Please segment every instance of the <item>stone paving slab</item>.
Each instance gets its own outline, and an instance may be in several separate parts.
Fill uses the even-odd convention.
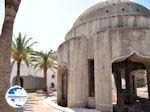
[[[23,110],[25,110],[22,112],[100,112],[99,110],[91,109],[76,108],[70,109],[71,108],[63,107],[59,106],[56,102],[56,98],[57,94],[56,92],[53,92],[48,96],[45,94],[41,92],[37,92],[39,93],[28,93],[28,99],[26,104]],[[146,98],[148,96],[147,91],[147,87],[142,87],[144,88],[137,88],[137,91],[138,95]],[[113,92],[114,99],[115,99],[114,101],[116,101],[116,97],[115,92]]]
[[[102,112],[95,109],[86,109],[78,108],[74,108],[72,109],[76,112]]]
[[[57,110],[59,111],[57,112],[61,111],[62,112],[102,112],[95,109],[87,109],[79,108],[75,108],[71,109],[66,107],[62,107],[55,103],[56,99],[56,96],[52,96],[54,97],[49,97],[43,100],[43,104],[45,104],[52,108],[56,109]]]
[[[23,107],[23,112],[57,112],[55,111],[54,111],[48,107],[46,107],[46,106],[42,104],[41,100],[45,99],[47,97],[43,94],[29,93],[28,95],[28,99],[26,104],[24,108]]]
[[[40,93],[28,93],[28,99],[26,104],[24,108],[23,107],[23,112],[100,112],[100,111],[93,109],[84,109],[80,108],[76,109],[78,108],[71,109],[66,107],[63,107],[59,106],[56,102],[55,104],[56,100],[56,94],[55,94],[52,96],[48,97],[44,94]]]

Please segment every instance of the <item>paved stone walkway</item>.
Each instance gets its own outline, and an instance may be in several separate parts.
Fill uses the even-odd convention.
[[[80,109],[82,108],[75,109],[77,108],[71,109],[63,107],[60,106],[55,103],[56,101],[56,93],[50,94],[50,95],[48,98],[45,94],[41,93],[28,93],[28,99],[26,104],[24,108],[23,107],[23,112],[101,112],[94,109]]]
[[[54,92],[48,95],[48,96],[42,92],[37,92],[35,93],[28,93],[28,99],[26,104],[24,108],[23,109],[24,111],[22,112],[101,112],[99,111],[94,109],[90,109],[74,108],[72,109],[59,106],[58,104],[57,106],[56,100],[56,96],[57,96],[56,92]],[[144,88],[137,88],[137,91],[138,95],[146,98],[148,96],[147,93],[147,87],[142,87]],[[116,96],[115,94],[117,93],[113,92],[113,98],[114,96],[113,100],[116,101]]]
[[[44,105],[43,105],[41,101],[46,98],[45,94],[30,93],[28,95],[28,100],[23,110],[25,110],[22,112],[57,112],[55,111],[54,111],[48,107]]]
[[[43,100],[43,104],[45,104],[52,108],[57,110],[59,112],[100,112],[100,111],[93,109],[89,109],[77,108],[69,109],[71,108],[63,107],[59,106],[56,102],[56,93],[54,96],[50,97],[47,98]]]

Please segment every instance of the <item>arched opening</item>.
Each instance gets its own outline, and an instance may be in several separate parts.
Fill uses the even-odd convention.
[[[67,93],[68,85],[67,87],[68,79],[68,74],[65,72],[66,73],[62,74],[62,94],[63,106],[67,106]]]
[[[57,72],[59,76],[58,79],[57,84],[58,82],[57,92],[58,90],[57,99],[57,103],[62,106],[66,107],[67,105],[68,90],[68,71],[67,66],[66,66],[62,64],[58,66],[58,72]]]
[[[116,93],[117,93],[116,97],[117,97],[116,101],[116,105],[114,105],[114,112],[119,112],[119,110],[120,108],[128,112],[129,109],[136,110],[137,112],[137,109],[141,111],[142,110],[147,109],[150,110],[150,108],[148,108],[150,104],[149,102],[150,94],[150,89],[148,85],[150,84],[149,79],[150,72],[149,71],[150,66],[149,65],[149,60],[136,54],[137,53],[133,53],[133,54],[127,57],[117,60],[112,63],[112,71],[114,78],[115,81],[114,81],[116,88]],[[140,74],[134,71],[138,71],[141,70],[146,71],[146,80],[147,80],[145,84],[142,88],[140,88],[137,86],[139,82],[137,80]],[[144,74],[142,74],[142,77],[144,77]],[[145,107],[146,105],[146,108]]]
[[[132,72],[131,71],[131,75],[130,73],[132,80],[132,84],[135,86],[133,86],[135,90],[135,93],[133,94],[136,94],[138,98],[144,99],[148,99],[148,94],[147,79],[147,74],[146,69],[139,69],[137,70],[136,70]]]

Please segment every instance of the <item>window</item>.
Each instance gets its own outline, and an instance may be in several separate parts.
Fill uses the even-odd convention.
[[[56,75],[52,74],[52,78],[55,78],[55,76]]]
[[[55,86],[54,82],[53,84],[52,82],[50,88],[54,88]]]

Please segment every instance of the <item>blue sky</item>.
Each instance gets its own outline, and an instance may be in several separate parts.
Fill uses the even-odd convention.
[[[72,25],[79,15],[85,10],[91,6],[103,0],[52,0],[22,0],[22,2],[19,9],[14,26],[14,35],[17,36],[18,32],[22,32],[22,34],[26,34],[29,37],[33,37],[34,40],[39,42],[38,44],[34,46],[34,49],[41,50],[48,50],[50,49],[57,50],[58,46],[64,41],[65,34],[69,31]],[[5,0],[0,0],[0,26],[2,26],[4,10],[3,9],[3,1]],[[132,0],[143,5],[147,7],[148,8],[150,8],[150,1],[148,0]]]

